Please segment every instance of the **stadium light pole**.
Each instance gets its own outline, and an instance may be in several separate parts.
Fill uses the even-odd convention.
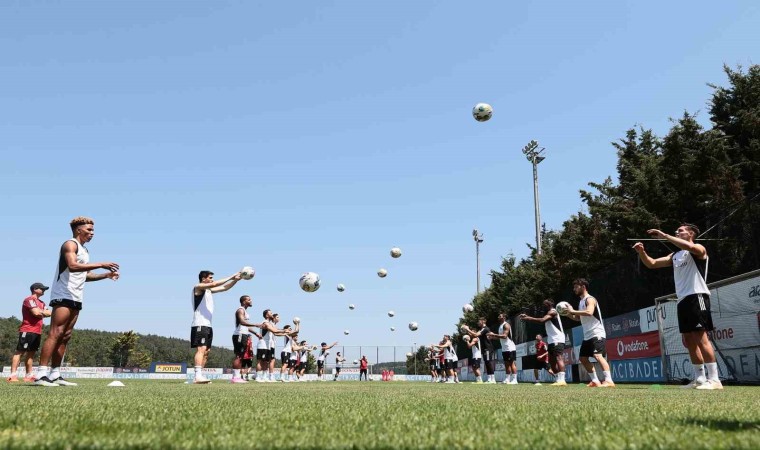
[[[539,146],[538,142],[532,139],[522,150],[523,153],[532,164],[533,170],[534,204],[535,213],[536,243],[537,254],[542,255],[541,243],[540,224],[540,213],[538,185],[537,165],[545,159],[545,156],[541,155],[546,148],[538,148]]]
[[[476,291],[478,295],[480,292],[480,271],[479,250],[479,244],[483,242],[483,234],[479,233],[477,229],[473,229],[472,235],[475,242],[476,250]]]

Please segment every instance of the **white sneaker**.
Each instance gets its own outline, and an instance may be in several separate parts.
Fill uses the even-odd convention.
[[[35,385],[47,387],[58,387],[59,385],[52,382],[51,381],[47,376],[44,376],[40,378],[35,380],[34,383]]]
[[[79,384],[67,381],[61,377],[59,377],[54,380],[51,380],[51,382],[59,386],[76,386]]]
[[[210,384],[211,382],[211,380],[210,380],[205,377],[201,375],[202,376],[195,377],[194,381],[192,382],[195,384]]]
[[[511,381],[509,384],[516,385],[518,384],[518,381],[516,380]]]
[[[707,380],[706,382],[701,384],[697,385],[695,389],[700,390],[722,390],[723,388],[722,383],[718,380]]]
[[[535,382],[534,383],[535,386],[539,386],[543,384],[537,381]]]
[[[495,379],[492,379],[486,382],[489,384],[496,384],[496,383]]]
[[[510,384],[510,382],[506,379],[501,382],[499,383],[502,384]]]

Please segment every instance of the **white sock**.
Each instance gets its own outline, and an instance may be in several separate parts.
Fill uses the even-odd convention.
[[[195,377],[196,379],[202,377],[202,366],[195,366]]]
[[[233,378],[238,379],[236,378],[240,378],[240,369],[233,369]]]
[[[703,364],[691,364],[693,365],[694,373],[694,380],[697,380],[701,378],[704,379],[705,377],[705,365]]]
[[[518,374],[515,373],[511,374],[511,376],[512,382],[516,382],[518,381],[517,379],[517,375]]]
[[[589,374],[591,378],[591,381],[598,383],[599,383],[599,380],[597,376],[596,371],[593,371]]]
[[[270,372],[269,375],[270,380],[275,380],[275,376],[274,372]]]
[[[49,379],[54,380],[58,378],[60,378],[60,371],[59,367],[54,367],[56,368],[52,368],[50,372]]]
[[[713,363],[706,363],[704,366],[706,367],[707,373],[707,378],[712,381],[719,381],[719,377],[718,368],[717,362]]]
[[[50,368],[47,366],[39,366],[37,372],[37,378],[41,378],[47,376],[49,372]]]
[[[605,382],[606,381],[613,382],[612,378],[611,373],[610,371],[604,371],[603,373]]]
[[[565,372],[558,372],[556,375],[556,381],[565,381]]]

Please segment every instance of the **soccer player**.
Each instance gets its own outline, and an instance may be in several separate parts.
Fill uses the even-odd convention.
[[[324,381],[324,367],[326,358],[329,353],[329,349],[337,345],[337,341],[329,346],[324,342],[322,341],[319,355],[317,359],[317,371],[318,369],[317,378],[320,381]]]
[[[40,346],[43,323],[44,318],[51,316],[51,311],[45,308],[45,304],[41,299],[48,287],[43,284],[38,282],[30,286],[31,295],[24,299],[22,305],[22,323],[19,329],[19,336],[16,351],[12,357],[11,372],[11,376],[6,380],[9,382],[18,382],[17,370],[23,355],[25,365],[25,376],[22,381],[29,382],[34,382],[33,367],[33,358]]]
[[[341,355],[341,352],[337,352],[336,355],[336,362],[334,376],[334,380],[332,381],[337,381],[338,377],[342,368],[342,364],[347,360]]]
[[[243,383],[247,382],[241,374],[246,353],[251,347],[251,338],[249,328],[257,325],[250,322],[250,318],[248,314],[247,309],[251,307],[253,302],[249,295],[244,295],[239,298],[240,306],[235,313],[235,329],[232,338],[235,357],[233,361],[233,376],[231,380],[232,383]],[[252,356],[249,351],[248,355]]]
[[[368,362],[367,357],[363,355],[360,360],[360,374],[359,381],[361,381],[363,374],[365,382],[366,381],[368,381],[368,375],[367,377],[368,367]]]
[[[275,320],[275,316],[270,309],[266,309],[262,313],[264,320],[260,325],[261,329],[261,337],[257,344],[257,373],[256,382],[275,382],[274,371],[275,345],[275,337],[279,336],[296,334],[288,330],[281,330],[276,327]],[[268,372],[269,376],[268,379],[264,374]]]
[[[444,335],[440,345],[433,347],[442,351],[444,356],[444,369],[446,377],[446,383],[459,383],[458,376],[456,372],[456,367],[458,360],[454,346],[450,335]]]
[[[297,369],[297,374],[299,381],[304,381],[303,379],[308,361],[308,357],[311,352],[317,348],[315,347],[309,347],[306,341],[302,341],[300,345],[304,346],[301,352],[300,351],[299,361]]]
[[[476,383],[483,383],[481,376],[481,372],[480,367],[482,358],[482,354],[479,339],[477,335],[468,335],[469,341],[465,340],[469,349],[470,349],[472,353],[472,357],[470,361],[470,364],[476,378]]]
[[[563,358],[563,354],[565,346],[565,337],[562,323],[558,313],[555,308],[554,300],[549,299],[544,299],[543,304],[545,311],[544,316],[540,318],[530,317],[523,313],[520,317],[521,320],[537,323],[544,323],[547,339],[549,344],[547,349],[540,334],[536,336],[537,344],[536,346],[537,358],[543,356],[548,359],[549,365],[545,367],[550,374],[556,374],[557,378],[552,386],[566,386],[565,375],[565,367]],[[538,369],[534,369],[536,380],[536,384],[540,384],[538,381]]]
[[[60,375],[60,367],[75,325],[82,307],[84,286],[86,282],[108,279],[116,281],[119,277],[119,264],[111,262],[90,263],[89,253],[85,245],[94,238],[94,220],[87,217],[75,217],[70,223],[73,237],[62,244],[59,253],[55,278],[52,285],[50,307],[52,308],[50,330],[41,350],[40,363],[35,384],[47,387],[62,386],[76,386],[76,383],[66,381]],[[98,269],[105,269],[106,273],[92,273]]]
[[[295,324],[295,330],[291,330],[291,325],[286,325],[282,330],[292,334],[283,334],[284,344],[281,354],[281,361],[280,382],[289,382],[289,370],[291,358],[293,354],[293,347],[299,328],[299,324]]]
[[[588,372],[591,378],[590,387],[615,387],[611,374],[610,367],[606,359],[606,333],[604,328],[602,315],[597,300],[592,296],[588,294],[588,281],[582,278],[573,281],[573,292],[580,297],[579,310],[569,308],[566,315],[573,320],[580,321],[584,333],[584,337],[579,354],[581,362]],[[604,381],[600,383],[593,364],[588,359],[593,356],[599,363],[602,368],[604,376]]]
[[[213,338],[212,317],[213,319],[214,305],[213,294],[224,292],[232,288],[241,278],[240,271],[228,277],[215,281],[213,272],[206,270],[201,270],[198,276],[200,282],[193,287],[193,305],[194,309],[190,340],[191,348],[195,348],[194,365],[195,370],[194,379],[194,384],[207,384],[211,381],[202,375],[202,370],[206,365],[212,344]]]
[[[722,389],[713,347],[706,334],[714,329],[710,308],[710,291],[706,284],[708,260],[707,249],[702,245],[694,242],[700,231],[694,224],[682,223],[675,232],[675,237],[656,229],[651,229],[646,232],[654,238],[664,239],[678,247],[679,251],[660,258],[654,259],[647,254],[642,243],[638,241],[633,247],[646,267],[652,269],[673,267],[674,281],[678,301],[677,310],[679,329],[689,353],[695,374],[694,380],[687,386],[702,390]]]
[[[253,355],[252,344],[253,338],[249,336],[249,338],[247,341],[246,348],[241,359],[241,375],[245,380],[250,381],[250,373],[252,366]],[[258,334],[253,332],[249,327],[249,332],[254,335],[258,336]]]
[[[505,378],[502,384],[518,384],[517,377],[516,354],[516,347],[512,338],[512,333],[511,326],[507,320],[507,314],[503,312],[498,315],[499,325],[498,333],[488,332],[489,339],[498,338],[500,341],[505,369]]]
[[[303,350],[303,346],[305,344],[299,344],[298,339],[298,334],[296,334],[291,337],[290,352],[288,356],[287,372],[284,378],[284,382],[297,381],[296,374],[296,369],[298,364],[299,358],[299,352]],[[281,380],[283,379],[282,372],[281,374]]]
[[[494,347],[488,335],[492,331],[486,326],[486,317],[480,317],[478,320],[478,331],[474,332],[466,327],[467,331],[471,337],[479,336],[479,344],[486,370],[487,378],[487,383],[495,384],[494,365]]]
[[[425,359],[429,362],[431,374],[431,378],[430,382],[435,383],[438,379],[438,365],[437,360],[438,362],[437,352],[432,344],[428,350],[428,357]]]

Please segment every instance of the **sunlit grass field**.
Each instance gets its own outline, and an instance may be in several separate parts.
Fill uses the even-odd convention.
[[[126,388],[107,387],[108,380],[77,380],[79,387],[46,388],[0,382],[0,448],[208,448],[315,449],[319,448],[438,449],[450,448],[485,449],[491,448],[580,449],[760,449],[760,387],[727,387],[722,391],[693,391],[670,386],[622,385],[613,389],[590,389],[580,385],[561,387],[518,385],[437,384],[402,382],[365,382],[253,383],[237,386],[219,380],[209,385],[187,385],[177,381],[125,380]]]

